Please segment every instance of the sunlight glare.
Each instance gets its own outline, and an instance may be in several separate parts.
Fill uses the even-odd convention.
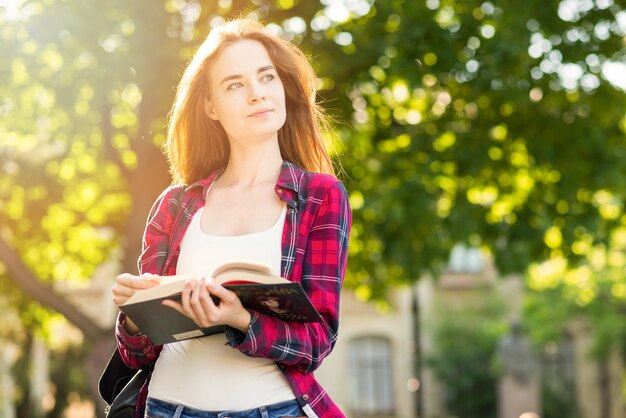
[[[602,66],[602,74],[611,84],[620,89],[626,91],[626,64],[610,61],[606,61]]]

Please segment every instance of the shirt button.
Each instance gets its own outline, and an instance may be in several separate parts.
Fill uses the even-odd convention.
[[[279,187],[275,190],[279,193],[282,193],[283,191],[283,189]]]
[[[302,397],[302,398],[304,401],[308,401],[309,399],[309,398],[308,394],[304,394]]]

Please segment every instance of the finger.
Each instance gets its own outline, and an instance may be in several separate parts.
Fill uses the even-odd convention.
[[[121,296],[128,297],[132,296],[135,292],[134,290],[130,288],[119,283],[115,283],[112,287],[112,291],[115,296]]]
[[[119,275],[116,279],[116,283],[129,288],[136,289],[141,289],[154,287],[159,284],[159,276],[150,277],[140,276],[134,276],[126,273]]]
[[[120,283],[116,279],[116,283],[111,287],[112,295],[112,299],[115,305],[118,306],[126,302],[135,292],[135,290]]]
[[[210,293],[218,298],[223,301],[232,303],[234,301],[239,299],[235,293],[216,283],[212,280],[208,280],[206,287]]]
[[[185,312],[184,311],[183,306],[179,303],[173,300],[169,299],[164,299],[162,302],[163,305],[171,308],[186,316],[187,316]]]
[[[113,302],[116,306],[120,306],[121,305],[128,300],[128,297],[124,296],[113,296],[112,298]]]
[[[218,319],[219,312],[219,308],[214,301],[212,295],[209,291],[205,281],[201,289],[200,301],[206,314],[209,321],[215,323]]]
[[[152,275],[154,276],[136,276],[132,278],[132,287],[136,289],[142,289],[151,288],[160,285],[160,276]]]
[[[201,327],[205,327],[209,326],[202,323],[194,315],[190,315],[188,311],[185,310],[181,304],[173,300],[169,299],[166,299],[162,301],[162,305],[169,307],[177,311],[183,315],[193,320],[197,325]]]
[[[192,287],[190,282],[189,281],[185,281],[185,286],[184,284],[183,290],[181,294],[181,303],[182,307],[185,312],[190,312],[191,310],[189,302]]]
[[[184,288],[181,296],[181,300],[183,309],[183,313],[195,322],[198,326],[205,326],[201,322],[200,318],[197,315],[195,310],[192,306],[192,302],[191,302],[193,294],[194,284],[192,281],[186,280]]]
[[[209,297],[208,293],[205,286],[205,280],[203,276],[200,280],[195,282],[194,288],[192,292],[190,301],[190,305],[194,312],[199,324],[205,327],[209,326],[210,321],[205,310],[205,307],[202,301],[203,298]]]
[[[121,274],[116,277],[115,283],[122,286],[129,287],[132,282],[132,275],[125,273]]]

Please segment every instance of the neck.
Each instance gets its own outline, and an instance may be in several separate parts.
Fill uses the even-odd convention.
[[[237,146],[231,142],[231,147],[228,165],[220,177],[222,184],[249,186],[265,182],[275,183],[280,173],[280,168],[283,162],[277,140],[258,144],[247,144],[244,146]]]

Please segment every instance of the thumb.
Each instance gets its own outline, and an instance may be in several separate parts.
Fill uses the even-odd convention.
[[[218,297],[219,299],[226,300],[230,299],[237,296],[233,292],[218,284],[212,279],[207,279],[206,286],[208,291],[213,295]]]
[[[151,288],[160,285],[160,277],[155,275],[153,276],[136,276],[132,278],[132,282],[131,287],[138,289],[142,289]]]

